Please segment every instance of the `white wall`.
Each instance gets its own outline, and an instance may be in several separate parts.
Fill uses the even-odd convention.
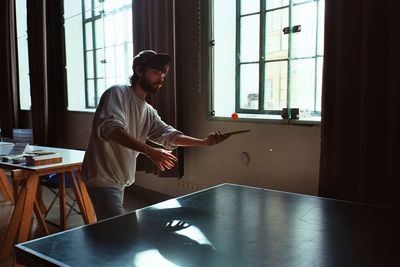
[[[185,149],[185,174],[182,180],[167,178],[159,178],[153,175],[138,173],[136,183],[147,188],[170,195],[176,195],[193,191],[193,188],[187,188],[186,184],[181,181],[188,182],[190,186],[204,188],[225,182],[235,183],[272,189],[315,195],[318,193],[319,157],[320,142],[319,144],[320,127],[316,126],[311,127],[291,126],[271,124],[240,123],[235,125],[233,129],[251,129],[250,133],[232,137],[217,146],[202,148],[193,148]],[[205,136],[207,132],[217,129],[227,129],[229,123],[200,121],[197,126],[191,125],[186,133],[198,136]],[[248,166],[241,166],[240,161],[240,152],[247,152],[251,158]]]

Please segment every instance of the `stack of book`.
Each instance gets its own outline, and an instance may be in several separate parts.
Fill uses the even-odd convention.
[[[53,152],[49,151],[40,150],[36,150],[31,152],[24,155],[25,161],[27,166],[35,166],[51,164],[60,163],[62,162],[62,157],[60,153]]]

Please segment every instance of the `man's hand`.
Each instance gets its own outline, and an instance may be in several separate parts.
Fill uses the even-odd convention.
[[[149,147],[147,153],[145,153],[157,166],[162,172],[166,169],[170,169],[174,166],[177,159],[172,153],[171,151],[159,148]]]
[[[222,134],[219,130],[218,132],[214,132],[210,133],[206,139],[204,139],[205,144],[208,146],[210,146],[218,144],[228,138],[230,136]]]

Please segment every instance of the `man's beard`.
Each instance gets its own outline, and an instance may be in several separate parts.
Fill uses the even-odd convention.
[[[154,94],[158,92],[161,87],[160,85],[159,87],[159,83],[155,83],[151,84],[149,80],[144,77],[141,77],[138,82],[139,82],[139,84],[144,91],[149,94]]]

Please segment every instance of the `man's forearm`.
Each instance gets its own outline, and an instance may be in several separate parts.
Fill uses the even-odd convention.
[[[149,151],[149,146],[144,143],[140,142],[137,140],[131,137],[124,129],[120,128],[116,128],[109,136],[109,140],[111,140],[119,144],[120,145],[125,147],[142,153],[147,155]]]
[[[191,146],[206,146],[208,145],[206,141],[206,139],[200,139],[185,135],[179,135],[176,137],[175,144],[178,146],[190,147]]]
[[[171,169],[175,164],[174,162],[178,159],[173,155],[171,151],[159,148],[153,148],[137,140],[132,137],[122,128],[115,129],[110,135],[109,139],[114,142],[118,143],[120,145],[125,147],[139,152],[144,154],[152,160],[157,166],[162,172],[166,169]]]

